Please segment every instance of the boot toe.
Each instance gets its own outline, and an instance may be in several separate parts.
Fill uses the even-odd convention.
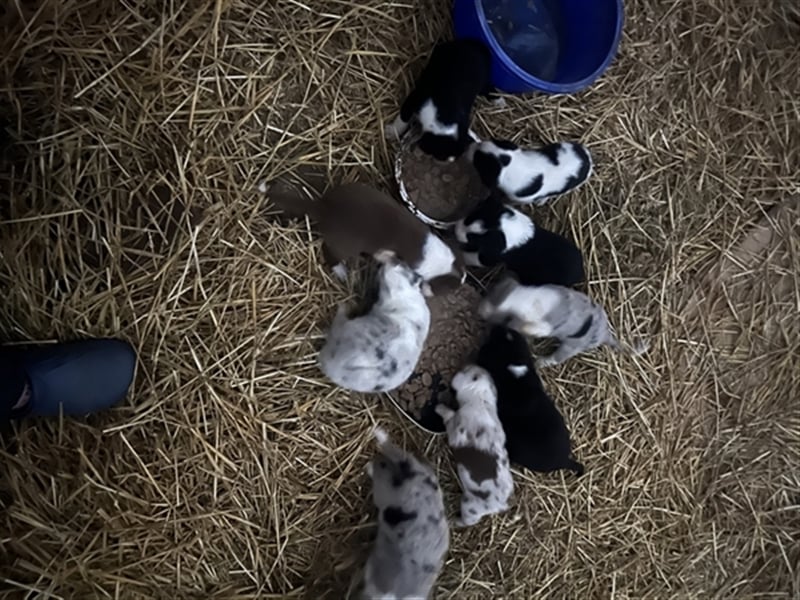
[[[24,362],[31,388],[31,416],[55,416],[61,413],[72,416],[80,416],[108,408],[124,399],[133,378],[136,361],[135,350],[126,342],[115,339],[100,339],[64,343],[33,350]]]

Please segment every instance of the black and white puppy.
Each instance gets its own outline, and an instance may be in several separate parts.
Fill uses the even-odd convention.
[[[502,326],[494,326],[479,351],[477,363],[491,375],[497,390],[497,411],[506,435],[506,448],[511,462],[537,472],[549,472],[566,468],[581,476],[584,470],[583,465],[575,460],[572,454],[570,436],[562,416],[552,399],[548,396],[536,371],[527,341],[521,334]]]
[[[512,142],[505,140],[493,140],[474,143],[468,150],[469,155],[484,184],[491,189],[499,189],[512,201],[522,203],[544,204],[550,197],[568,192],[582,184],[590,177],[593,166],[591,156],[587,148],[577,143],[565,142],[551,144],[537,149],[522,149]]]
[[[537,226],[527,215],[505,204],[494,193],[485,199],[466,217],[456,224],[455,234],[463,252],[464,260],[468,265],[490,267],[502,263],[525,285],[555,284],[565,286],[573,286],[583,281],[585,277],[583,258],[577,246],[565,237]]]
[[[418,79],[414,88],[402,104],[400,113],[394,121],[385,127],[385,136],[400,139],[414,120],[419,125],[422,134],[418,144],[421,150],[439,160],[453,161],[464,153],[472,142],[469,131],[472,108],[478,95],[490,93],[490,53],[484,44],[476,40],[463,39],[441,43],[435,46],[428,63]]]

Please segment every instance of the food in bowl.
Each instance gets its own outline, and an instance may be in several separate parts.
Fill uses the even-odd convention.
[[[401,196],[411,211],[427,224],[440,228],[447,228],[468,214],[490,192],[482,183],[479,175],[465,154],[451,162],[439,161],[426,154],[412,141],[405,139],[397,155],[395,173]]]
[[[477,289],[471,285],[466,284],[449,294],[429,298],[431,321],[429,334],[416,368],[407,382],[389,394],[394,404],[410,418],[426,430],[437,433],[443,432],[445,428],[440,416],[435,411],[435,407],[439,402],[451,403],[450,390],[450,381],[457,371],[461,369],[480,345],[486,330],[485,322],[479,317],[478,312],[481,296]]]

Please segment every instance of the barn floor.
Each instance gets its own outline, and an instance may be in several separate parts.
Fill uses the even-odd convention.
[[[449,30],[449,1],[221,0],[212,1],[19,0],[0,10],[0,196],[11,198],[0,206],[0,339],[10,342],[110,335],[132,341],[141,361],[126,404],[86,420],[24,422],[0,459],[0,598],[341,598],[368,553],[373,516],[364,465],[374,451],[369,433],[376,422],[436,466],[454,511],[459,493],[443,439],[427,435],[400,418],[385,399],[356,397],[328,385],[315,366],[315,355],[337,303],[354,297],[355,279],[346,290],[320,264],[319,241],[305,225],[276,222],[257,184],[302,168],[326,168],[332,181],[357,179],[389,187],[392,151],[381,134],[435,40]],[[629,0],[625,34],[617,60],[593,88],[572,97],[508,97],[505,109],[479,102],[476,131],[523,142],[577,138],[591,147],[597,167],[591,183],[535,213],[538,222],[574,236],[586,254],[591,295],[603,303],[621,334],[648,337],[652,349],[638,358],[598,351],[543,373],[545,383],[565,414],[586,476],[520,474],[513,509],[468,530],[454,532],[436,598],[800,598],[800,207],[800,12],[791,2]]]

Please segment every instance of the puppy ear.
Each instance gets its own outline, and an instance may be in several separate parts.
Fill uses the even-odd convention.
[[[520,147],[509,140],[493,139],[493,143],[499,148],[506,150],[516,150]]]
[[[478,254],[479,259],[482,265],[487,266],[493,266],[500,262],[501,257],[506,245],[506,241],[505,236],[502,231],[495,229],[489,231],[480,238],[480,248]]]
[[[478,173],[483,183],[487,188],[492,189],[495,187],[502,167],[498,161],[503,157],[497,157],[482,151],[476,151],[473,156],[473,165]]]
[[[466,241],[463,245],[463,250],[466,252],[477,252],[480,248],[481,242],[485,234],[468,233],[466,237]]]

